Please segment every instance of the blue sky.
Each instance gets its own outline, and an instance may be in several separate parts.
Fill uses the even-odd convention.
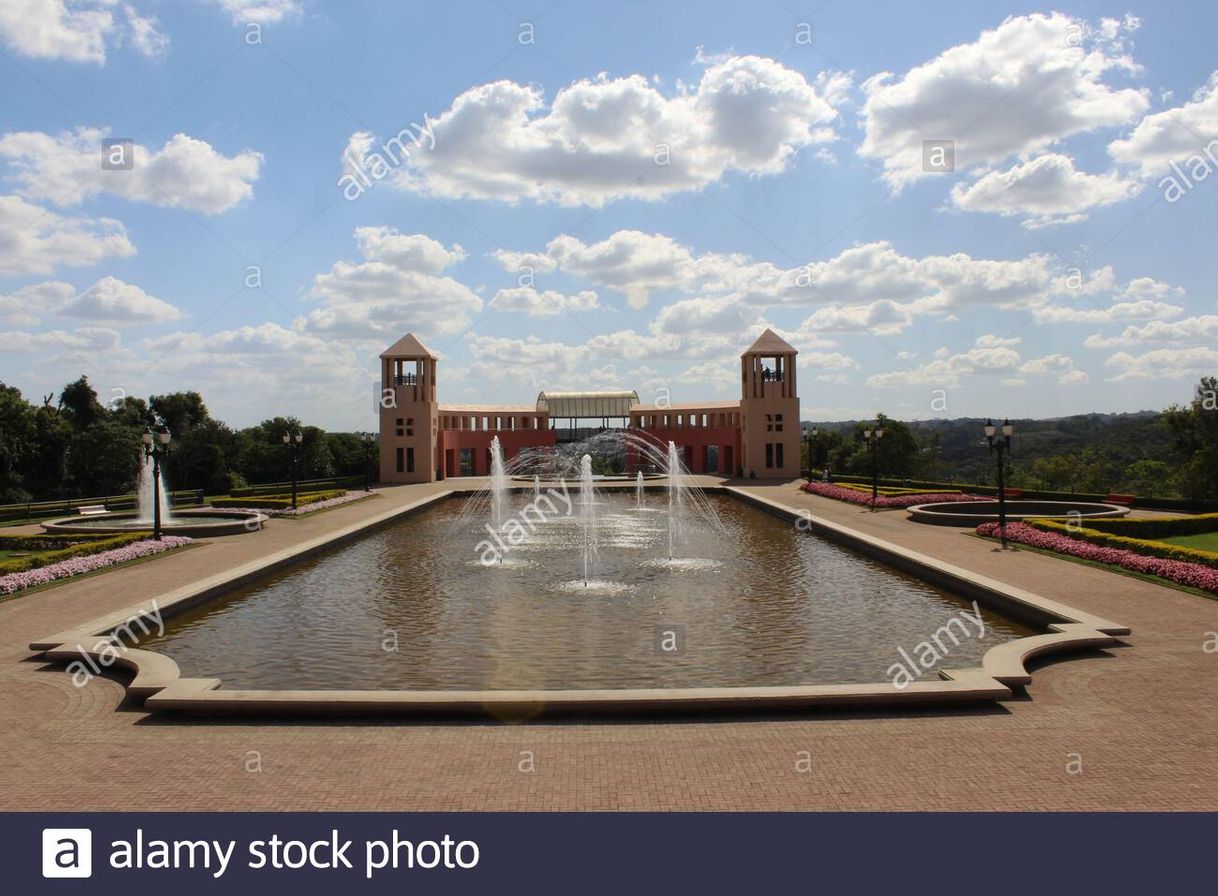
[[[541,388],[636,387],[645,401],[735,397],[738,353],[767,325],[800,349],[804,418],[1026,416],[1156,408],[1188,399],[1198,375],[1218,372],[1214,198],[1218,127],[1214,4],[788,3],[322,3],[315,0],[24,0],[0,10],[0,341],[0,378],[36,400],[83,372],[105,398],[195,388],[233,425],[290,413],[332,429],[370,428],[377,353],[409,329],[441,355],[442,401],[530,403]],[[102,170],[103,140],[132,139],[132,170]],[[927,170],[926,140],[952,141],[953,170]],[[400,133],[409,152],[378,168],[386,142]]]

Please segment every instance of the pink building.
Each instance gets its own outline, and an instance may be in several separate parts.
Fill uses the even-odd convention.
[[[664,447],[670,440],[679,447],[690,472],[763,478],[793,478],[799,475],[801,430],[796,377],[796,350],[768,328],[741,357],[741,397],[737,400],[644,406],[633,391],[579,392],[541,392],[534,406],[440,405],[436,391],[437,358],[410,333],[381,354],[382,370],[380,421],[380,481],[385,482],[426,482],[456,476],[479,476],[489,474],[491,438],[498,436],[507,461],[526,451],[542,457],[559,445],[610,429],[625,428]],[[631,473],[641,461],[632,451],[627,460]]]

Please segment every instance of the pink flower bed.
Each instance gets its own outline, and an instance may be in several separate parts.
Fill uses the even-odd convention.
[[[906,495],[879,495],[876,504],[878,508],[904,508],[920,504],[989,500],[985,497],[960,493],[927,493]],[[801,489],[806,492],[858,505],[871,506],[872,502],[871,494],[829,483],[812,481],[802,485]]]
[[[1056,533],[1042,531],[1018,522],[1006,525],[1007,538],[1012,541],[1084,559],[1118,566],[1133,571],[1156,576],[1180,584],[1218,593],[1218,570],[1204,565],[1144,555],[1131,550],[1102,546]],[[977,534],[989,537],[998,537],[998,523],[985,523],[977,528]]]
[[[76,557],[22,572],[0,575],[0,595],[11,594],[21,590],[148,556],[188,544],[192,539],[180,536],[165,536],[160,542],[149,539],[111,550],[85,556]]]

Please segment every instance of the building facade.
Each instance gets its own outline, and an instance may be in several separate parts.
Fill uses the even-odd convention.
[[[456,476],[481,476],[489,474],[491,440],[497,436],[507,461],[524,452],[551,452],[557,445],[613,428],[627,429],[664,447],[670,440],[679,448],[689,471],[730,477],[793,478],[799,475],[801,430],[796,377],[796,350],[768,328],[741,356],[741,396],[738,400],[657,405],[641,404],[635,392],[542,392],[534,406],[448,405],[437,402],[437,357],[410,333],[381,354],[380,443],[380,481],[388,483],[427,482]],[[634,453],[627,454],[631,473],[642,460]]]

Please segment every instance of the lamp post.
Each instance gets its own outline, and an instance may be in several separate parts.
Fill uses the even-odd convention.
[[[372,433],[367,431],[358,433],[362,444],[364,464],[365,483],[364,492],[370,492],[370,484],[371,450],[375,438]]]
[[[987,419],[984,429],[986,441],[992,454],[996,451],[998,467],[997,474],[999,506],[999,531],[1002,549],[1007,549],[1006,520],[1005,471],[1005,455],[1009,455],[1013,427],[1008,419],[1004,419],[1000,432],[990,419]]]
[[[806,478],[809,483],[813,480],[813,449],[815,442],[819,436],[819,428],[813,427],[807,431],[807,453],[808,459],[807,474]]]
[[[302,433],[297,432],[293,433],[286,433],[282,436],[282,440],[289,452],[292,481],[291,506],[293,510],[297,509],[298,465],[303,439]]]
[[[156,434],[149,428],[142,434],[142,443],[145,456],[152,459],[153,465],[153,540],[162,540],[160,459],[168,450],[168,446],[171,440],[171,435],[167,428],[161,428]]]
[[[875,428],[864,430],[863,435],[865,442],[869,448],[871,456],[872,478],[872,499],[871,508],[873,512],[877,509],[878,497],[878,445],[885,432],[878,419]]]

